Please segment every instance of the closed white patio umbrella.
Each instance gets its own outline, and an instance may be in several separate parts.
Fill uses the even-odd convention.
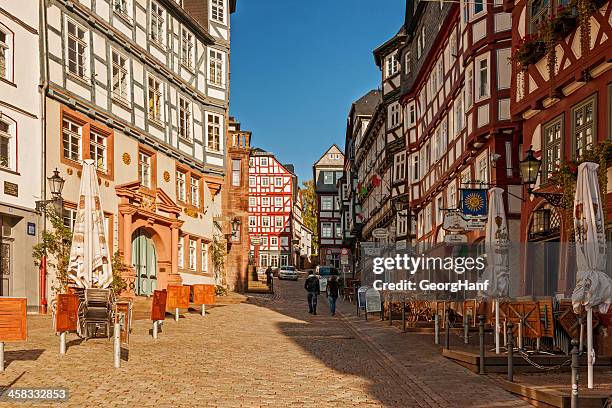
[[[480,280],[482,282],[489,280],[488,290],[480,292],[480,296],[485,297],[493,298],[495,303],[495,344],[496,354],[500,354],[499,298],[508,298],[509,292],[509,281],[508,252],[509,246],[507,221],[503,198],[504,190],[498,187],[494,187],[489,190],[489,207],[485,241],[487,256],[487,267]]]
[[[592,324],[592,309],[597,306],[602,313],[606,313],[612,301],[612,279],[606,275],[606,243],[603,212],[597,171],[600,165],[590,162],[586,162],[579,165],[573,215],[575,232],[577,269],[576,286],[572,295],[573,310],[578,314],[584,308],[587,313],[588,388],[593,388],[593,368],[594,358]]]
[[[112,276],[111,261],[104,224],[104,216],[101,205],[96,168],[93,160],[84,160],[82,168],[82,174],[79,197],[67,275],[81,288],[108,288],[112,282]]]

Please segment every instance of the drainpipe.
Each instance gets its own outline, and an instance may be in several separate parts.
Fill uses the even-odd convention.
[[[46,30],[47,26],[47,13],[48,0],[39,0],[39,39],[40,59],[41,67],[39,88],[40,96],[41,118],[41,159],[42,163],[41,170],[41,199],[46,201],[46,184],[45,186],[47,161],[46,158],[46,97],[48,89],[48,64],[47,60],[48,44],[47,34]],[[46,314],[47,310],[47,300],[46,295],[47,285],[46,278],[47,272],[46,251],[42,257],[40,264],[39,301],[39,313]],[[39,227],[39,234],[46,232],[46,225],[47,221],[46,212],[42,211],[42,229]],[[42,236],[39,235],[39,241]]]

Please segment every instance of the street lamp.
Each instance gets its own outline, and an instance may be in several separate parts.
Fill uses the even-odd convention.
[[[53,171],[53,175],[47,178],[48,183],[52,198],[48,200],[40,200],[36,201],[36,209],[39,213],[46,208],[46,206],[52,203],[57,204],[61,203],[62,198],[61,198],[63,187],[65,183],[65,179],[60,176],[57,168]]]
[[[559,193],[545,192],[534,192],[532,185],[536,183],[537,179],[543,161],[534,156],[534,152],[531,145],[530,147],[526,152],[526,157],[519,162],[519,166],[522,180],[522,183],[527,186],[527,192],[536,197],[540,197],[549,202],[553,207],[565,207],[567,204],[563,198],[563,194]]]

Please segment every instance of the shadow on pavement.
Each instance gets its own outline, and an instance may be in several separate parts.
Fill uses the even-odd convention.
[[[17,350],[5,351],[4,355],[5,359],[5,367],[7,367],[14,361],[36,361],[44,353],[45,349],[29,349],[27,350]]]

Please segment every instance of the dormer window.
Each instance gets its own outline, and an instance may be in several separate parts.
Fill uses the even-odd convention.
[[[385,62],[385,77],[388,78],[394,75],[399,72],[399,62],[397,58],[397,52],[396,52],[386,57]]]
[[[225,24],[225,0],[212,0],[210,1],[211,7],[211,20],[220,23]]]

